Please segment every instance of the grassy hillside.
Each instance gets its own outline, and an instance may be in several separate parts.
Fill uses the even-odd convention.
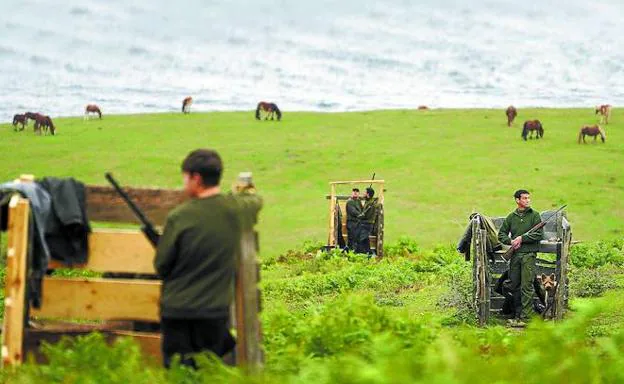
[[[189,151],[198,147],[215,147],[225,159],[225,184],[230,185],[238,171],[251,170],[266,203],[260,226],[263,254],[273,254],[298,245],[304,240],[325,241],[327,236],[327,203],[324,198],[331,180],[368,178],[373,173],[386,180],[386,232],[389,243],[403,235],[409,235],[425,246],[456,241],[473,209],[491,215],[503,215],[513,207],[512,192],[524,187],[533,193],[534,207],[543,210],[567,203],[575,237],[584,240],[618,238],[624,233],[624,177],[621,169],[624,158],[624,122],[619,119],[616,110],[607,129],[607,144],[577,145],[576,138],[580,125],[598,121],[591,109],[521,109],[515,127],[507,128],[503,110],[439,110],[425,111],[405,110],[347,113],[285,113],[282,122],[256,121],[252,112],[130,115],[126,116],[105,116],[103,120],[84,121],[80,118],[56,118],[58,136],[36,137],[31,130],[15,133],[9,124],[0,125],[1,180],[9,180],[24,172],[40,176],[72,176],[89,183],[104,184],[103,172],[112,170],[122,183],[138,186],[180,187],[180,162]],[[539,118],[545,127],[545,140],[522,141],[520,135],[521,121]]]

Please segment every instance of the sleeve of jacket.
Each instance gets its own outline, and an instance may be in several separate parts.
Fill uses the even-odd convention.
[[[504,220],[502,225],[498,232],[498,240],[502,243],[507,245],[511,245],[511,240],[509,236],[510,226],[510,219],[508,215]]]
[[[254,193],[242,192],[238,193],[233,193],[237,204],[239,216],[243,229],[248,229],[254,226],[257,222],[259,212],[263,205],[263,201],[262,197]]]
[[[531,233],[522,235],[522,242],[525,243],[539,243],[543,238],[544,231],[542,226],[541,228],[532,232]],[[538,225],[541,221],[541,217],[540,215],[536,210],[533,217],[532,226]]]
[[[168,217],[165,226],[163,233],[160,237],[154,261],[154,267],[156,271],[161,278],[165,278],[169,276],[175,265],[176,260],[178,256],[178,252],[177,245],[179,233],[176,229],[175,221],[172,217]]]

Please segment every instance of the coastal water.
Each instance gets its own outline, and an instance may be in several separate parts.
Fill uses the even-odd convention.
[[[194,110],[252,110],[259,100],[275,101],[282,110],[342,111],[393,108],[413,108],[423,104],[432,107],[467,107],[542,106],[546,107],[591,106],[600,103],[624,105],[624,2],[620,0],[583,1],[579,0],[476,0],[472,2],[447,0],[347,0],[339,1],[231,0],[191,0],[182,2],[135,0],[82,1],[74,0],[1,0],[0,5],[0,122],[8,121],[16,112],[36,111],[55,116],[82,115],[85,103],[98,103],[106,113],[179,111],[183,96],[194,96]]]

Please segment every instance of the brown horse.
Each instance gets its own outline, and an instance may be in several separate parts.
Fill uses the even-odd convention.
[[[428,110],[429,108],[425,105],[419,105],[417,109],[420,110]]]
[[[536,139],[543,138],[544,132],[543,126],[539,120],[529,120],[524,123],[523,130],[521,135],[524,140],[526,141],[527,139],[527,135],[530,131],[531,135],[530,134],[529,139],[533,139],[533,131],[537,132],[536,133]]]
[[[509,106],[506,110],[506,114],[508,122],[507,121],[508,127],[511,127],[514,120],[517,115],[517,111],[515,107],[511,106]]]
[[[41,115],[40,113],[27,112],[24,114],[26,118],[26,125],[28,124],[28,120],[32,120],[35,121],[37,117]]]
[[[103,118],[102,117],[102,113],[101,110],[97,105],[93,104],[87,104],[85,108],[85,113],[84,118],[85,120],[89,118],[89,113],[96,113],[99,115],[99,119]]]
[[[262,101],[258,103],[255,115],[256,120],[261,120],[261,115],[260,110],[264,111],[266,113],[265,120],[268,120],[269,115],[273,121],[274,119],[274,115],[277,115],[277,120],[280,121],[282,116],[281,112],[275,103],[271,103]]]
[[[611,114],[612,106],[608,104],[604,105],[602,105],[596,106],[595,110],[595,114],[600,114],[601,116],[600,120],[600,124],[608,124],[609,119]]]
[[[56,130],[54,125],[50,117],[38,114],[35,118],[34,131],[40,135],[42,130],[47,134],[49,128],[51,134],[54,135]]]
[[[578,137],[578,142],[580,145],[581,139],[586,144],[585,136],[594,136],[594,142],[596,142],[597,137],[599,134],[603,143],[604,143],[606,139],[606,135],[603,129],[598,125],[594,125],[592,126],[584,126],[580,129]]]
[[[190,96],[183,99],[182,108],[182,113],[190,113],[190,108],[193,102],[192,96],[191,98]]]
[[[26,115],[22,114],[15,114],[13,120],[14,131],[17,131],[17,125],[20,124],[21,124],[22,128],[21,127],[20,131],[24,130],[25,126],[27,123],[27,119]]]

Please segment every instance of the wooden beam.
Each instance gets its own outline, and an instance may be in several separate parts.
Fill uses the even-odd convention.
[[[72,265],[71,268],[79,268],[91,270],[98,272],[118,272],[152,274],[156,273],[153,266],[153,262],[155,250],[141,231],[135,230],[96,229],[89,235],[89,254],[87,263],[79,265]],[[62,263],[53,259],[49,264],[49,268],[53,269],[67,267]]]
[[[363,183],[370,184],[383,184],[386,182],[383,180],[356,180],[352,181],[338,181],[330,182],[330,184],[335,185],[354,184],[365,184]]]
[[[31,309],[31,315],[35,317],[95,320],[132,320],[159,321],[159,303],[161,282],[152,280],[90,279],[52,278],[48,277],[43,280],[41,309]]]
[[[90,185],[86,187],[87,215],[90,221],[96,221],[113,222],[124,223],[140,223],[131,211],[113,188],[108,186],[98,186]],[[173,208],[186,200],[186,196],[182,190],[177,190],[150,188],[137,188],[123,187],[124,190],[137,205],[153,223],[155,225],[164,225],[165,220],[168,213]]]
[[[26,329],[25,346],[24,345],[25,355],[32,355],[37,363],[44,364],[49,363],[39,348],[43,343],[54,344],[58,343],[62,338],[83,336],[95,331],[102,333],[108,343],[111,343],[120,337],[131,337],[140,347],[147,361],[159,366],[162,362],[162,357],[160,343],[160,334],[156,333],[138,332],[112,329],[106,325],[102,326],[81,326],[71,329],[66,326],[60,329],[48,328],[41,329],[31,328]]]
[[[5,303],[4,320],[2,330],[2,342],[1,353],[3,366],[17,365],[21,364],[23,357],[23,345],[26,297],[25,296],[27,267],[27,258],[30,209],[28,201],[16,194],[11,199],[9,203],[7,258],[5,284]]]

